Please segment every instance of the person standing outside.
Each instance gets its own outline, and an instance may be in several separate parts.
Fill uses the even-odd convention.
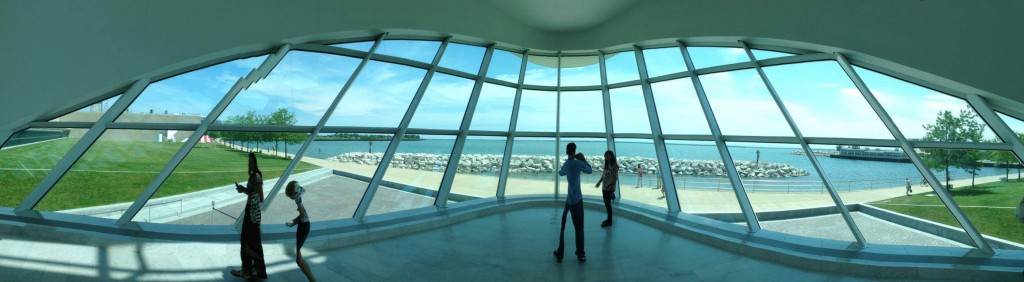
[[[637,185],[635,188],[642,188],[642,182],[643,172],[641,164],[638,163],[636,168],[636,172],[638,176],[638,180]]]
[[[566,176],[568,185],[568,189],[565,207],[563,211],[558,248],[553,253],[557,260],[560,264],[564,254],[564,237],[567,213],[571,213],[572,220],[575,231],[576,250],[575,254],[580,262],[586,261],[584,246],[583,224],[584,214],[580,181],[580,173],[592,174],[592,168],[582,153],[576,154],[576,144],[571,142],[566,147],[566,153],[568,158],[564,163],[559,171],[559,176]]]
[[[264,199],[263,190],[263,176],[258,166],[256,156],[251,151],[248,155],[248,171],[249,177],[246,186],[239,185],[236,181],[235,185],[237,192],[247,194],[247,199],[243,219],[240,239],[241,243],[241,247],[240,254],[242,262],[242,268],[239,270],[232,270],[231,274],[237,277],[241,277],[252,281],[254,273],[258,279],[266,279],[267,276],[261,239],[260,229],[261,219],[261,211],[260,207]]]
[[[602,176],[599,181],[595,184],[595,188],[600,186],[603,182],[602,191],[602,195],[606,210],[607,215],[607,219],[601,223],[601,227],[607,227],[612,225],[612,212],[611,201],[615,199],[615,190],[617,182],[619,167],[617,160],[614,154],[610,149],[604,153],[605,164],[604,163]]]
[[[308,215],[302,202],[302,195],[306,190],[296,181],[290,181],[287,185],[285,192],[287,196],[295,201],[299,215],[288,224],[289,227],[294,226],[298,227],[296,235],[296,262],[300,269],[305,275],[309,281],[314,282],[316,281],[307,262],[303,258],[301,254],[301,249],[309,234],[311,228]]]
[[[910,181],[909,178],[905,178],[906,194],[908,196],[910,196],[912,192],[912,186]]]

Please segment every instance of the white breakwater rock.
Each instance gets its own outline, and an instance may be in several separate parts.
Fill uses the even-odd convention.
[[[757,163],[749,161],[736,161],[735,165],[741,177],[759,177],[772,178],[808,176],[808,172],[788,164],[763,162]],[[428,171],[444,171],[449,161],[448,155],[444,154],[409,153],[397,153],[391,163],[391,167],[412,169]],[[513,155],[509,164],[509,173],[553,173],[565,159],[561,158],[557,160],[551,156],[519,155]],[[725,169],[722,161],[698,160],[672,160],[670,164],[672,173],[676,175],[707,176],[726,176]],[[500,169],[503,155],[491,154],[463,154],[459,161],[458,172],[463,173],[497,173]],[[620,173],[636,173],[636,168],[639,164],[646,175],[654,173],[658,170],[658,163],[656,159],[643,157],[624,157],[618,159],[620,167]],[[333,161],[369,165],[377,165],[384,153],[347,153],[328,158]],[[603,170],[604,159],[600,156],[587,158],[598,174]]]

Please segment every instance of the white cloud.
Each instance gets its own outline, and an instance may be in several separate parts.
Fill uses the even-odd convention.
[[[525,73],[524,84],[535,85],[544,85],[555,86],[557,83],[557,72],[553,69],[528,69]]]
[[[743,62],[750,61],[744,49],[738,48],[727,48],[725,49],[720,49],[717,51],[723,58],[726,63],[732,63]]]

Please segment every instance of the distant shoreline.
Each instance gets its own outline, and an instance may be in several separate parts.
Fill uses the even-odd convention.
[[[336,134],[325,136],[317,136],[313,139],[316,141],[389,141],[393,139],[392,135],[363,134],[346,133],[336,133]],[[402,135],[402,141],[416,141],[421,140],[420,135],[412,134]]]
[[[369,138],[357,139],[342,138],[330,137],[317,137],[313,140],[318,141],[391,141],[390,137],[386,139],[373,139]],[[402,137],[402,141],[419,141],[423,139],[417,138]]]

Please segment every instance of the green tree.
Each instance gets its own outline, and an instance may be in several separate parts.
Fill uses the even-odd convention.
[[[226,131],[222,133],[223,138],[239,142],[243,144],[246,148],[251,148],[253,142],[258,142],[264,139],[263,133],[254,132],[230,131]],[[258,115],[253,111],[249,111],[244,114],[229,117],[225,122],[225,124],[236,125],[258,125],[263,123],[266,119],[264,116]]]
[[[928,124],[923,126],[926,131],[923,140],[930,141],[975,143],[980,142],[984,126],[971,110],[962,110],[955,117],[951,111],[942,111],[938,114],[934,124]],[[979,155],[971,152],[976,150],[930,149],[925,149],[926,154],[921,155],[928,168],[944,170],[945,174],[945,184],[948,190],[950,186],[950,166],[960,168],[968,172],[976,173]]]
[[[1018,161],[1012,152],[1006,151],[993,150],[988,152],[988,158],[993,161],[1004,166],[1005,170],[1005,181],[1009,182],[1009,174],[1011,165]]]
[[[267,119],[267,125],[295,125],[297,121],[296,115],[283,107],[270,115]],[[275,149],[282,140],[285,144],[285,157],[288,153],[288,144],[294,144],[303,142],[306,138],[305,134],[299,133],[280,132],[278,133],[270,133],[270,137],[275,143]]]

